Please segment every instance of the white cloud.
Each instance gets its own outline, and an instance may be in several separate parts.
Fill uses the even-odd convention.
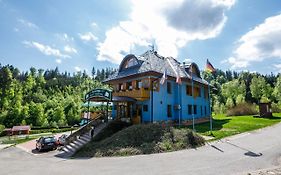
[[[192,59],[187,58],[182,61],[186,63],[191,63],[192,61]]]
[[[91,32],[87,32],[89,33],[81,34],[79,32],[78,36],[79,35],[81,40],[86,41],[96,41],[99,39]]]
[[[89,25],[91,25],[91,27],[96,28],[94,27],[98,27],[97,23],[93,22]]]
[[[281,13],[280,15],[269,17],[261,24],[260,24],[250,31],[241,37],[238,42],[238,47],[233,51],[233,56],[227,59],[227,62],[231,64],[233,68],[243,68],[248,67],[251,63],[264,61],[266,59],[271,59],[269,58],[277,59],[281,59]]]
[[[65,43],[73,43],[74,39],[74,38],[70,36],[66,33],[57,33],[53,35],[61,41]]]
[[[62,60],[60,59],[56,59],[56,63],[61,64]]]
[[[13,30],[16,32],[19,32],[19,29],[15,27]]]
[[[18,19],[18,23],[19,22],[24,25],[30,28],[38,29],[39,27],[35,24],[29,21],[22,19]]]
[[[106,39],[102,42],[98,43],[97,48],[99,54],[97,59],[102,61],[105,60],[118,64],[122,59],[124,55],[122,54],[129,52],[131,48],[137,48],[143,46],[147,47],[150,43],[155,42],[157,45],[158,51],[161,55],[168,56],[172,56],[176,57],[178,54],[178,50],[183,47],[189,42],[195,40],[202,40],[216,37],[221,31],[227,19],[224,13],[235,3],[235,0],[166,0],[148,0],[136,1],[132,0],[132,11],[129,16],[130,20],[119,22],[119,25],[113,27],[106,32]]]
[[[67,44],[64,48],[64,51],[68,53],[73,53],[77,54],[78,53],[76,49],[68,45]]]
[[[28,47],[35,48],[41,52],[42,53],[49,56],[53,56],[61,58],[72,58],[68,55],[64,54],[62,54],[60,50],[49,47],[51,46],[45,45],[44,45],[40,43],[33,41],[23,41],[23,44],[27,46]]]
[[[76,72],[82,71],[81,70],[81,68],[77,66],[74,67],[74,68]]]
[[[281,64],[275,64],[274,67],[278,70],[276,71],[281,72]]]

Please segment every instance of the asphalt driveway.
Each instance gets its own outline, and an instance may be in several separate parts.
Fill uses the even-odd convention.
[[[0,151],[0,175],[17,174],[41,174],[39,175],[50,174],[112,174],[128,175],[135,174],[204,174],[247,174],[254,171],[275,167],[280,164],[281,148],[281,123],[277,125],[253,132],[241,134],[208,144],[197,149],[184,150],[175,152],[159,154],[124,157],[100,158],[78,159],[63,159],[59,158],[54,155],[44,156],[36,156],[26,152],[18,148],[13,147]]]

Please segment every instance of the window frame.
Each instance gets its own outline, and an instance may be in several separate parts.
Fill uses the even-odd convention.
[[[168,118],[172,118],[172,106],[173,105],[169,104],[167,106],[167,116]]]
[[[171,82],[167,82],[167,92],[168,94],[172,94],[172,83]]]
[[[143,112],[148,112],[148,105],[143,105]]]

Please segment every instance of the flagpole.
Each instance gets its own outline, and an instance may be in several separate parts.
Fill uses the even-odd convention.
[[[181,122],[180,115],[180,85],[178,83],[178,94],[179,108],[179,127]]]
[[[208,82],[208,91],[209,101],[209,105],[210,119],[210,130],[212,133],[213,126],[212,122],[212,118],[211,105],[211,100],[210,89],[210,85]]]
[[[191,77],[192,91],[192,121],[193,131],[195,131],[195,122],[194,119],[195,121],[194,116],[194,92],[193,88],[194,90],[193,85],[194,87],[193,82],[193,77],[192,70],[192,66],[191,64],[191,69],[190,74],[191,72]]]

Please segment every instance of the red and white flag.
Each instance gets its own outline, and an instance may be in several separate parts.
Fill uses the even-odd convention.
[[[165,82],[167,78],[166,70],[164,70],[163,75],[160,81],[160,85],[161,83],[163,85]]]

